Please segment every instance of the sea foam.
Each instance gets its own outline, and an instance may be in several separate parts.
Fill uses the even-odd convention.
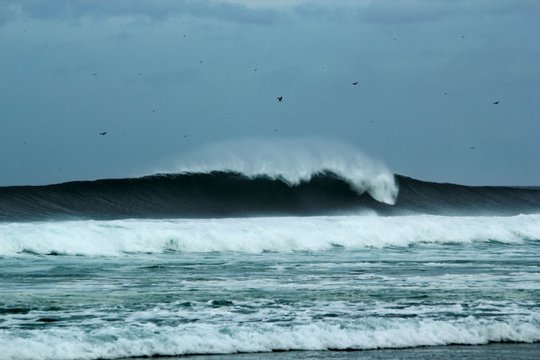
[[[387,217],[356,215],[351,216],[283,217],[212,219],[121,220],[107,221],[71,221],[20,223],[0,223],[0,256],[11,256],[28,253],[33,254],[58,254],[100,256],[117,256],[126,253],[205,252],[244,252],[248,253],[306,251],[323,251],[338,247],[349,249],[396,247],[404,247],[417,244],[461,244],[493,241],[503,243],[516,243],[540,240],[540,215],[522,215],[510,217],[452,217],[425,215]]]
[[[368,318],[364,322],[338,325],[321,322],[286,327],[268,323],[225,325],[201,324],[191,324],[175,327],[158,327],[151,323],[130,324],[122,327],[110,326],[96,328],[84,331],[79,329],[20,330],[17,334],[0,329],[0,351],[7,359],[71,359],[114,358],[161,355],[166,356],[193,354],[227,354],[243,352],[258,352],[302,350],[328,350],[404,348],[411,347],[456,344],[476,345],[491,342],[521,342],[530,343],[540,341],[540,330],[538,317],[525,321],[517,319],[497,320],[481,320],[470,317],[461,320],[449,321]]]

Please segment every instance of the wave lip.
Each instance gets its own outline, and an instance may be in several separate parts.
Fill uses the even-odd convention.
[[[305,138],[303,139],[283,139],[279,140],[257,139],[240,140],[207,145],[185,156],[177,166],[164,172],[181,173],[208,173],[214,171],[240,173],[250,178],[262,176],[281,180],[292,186],[298,185],[303,182],[309,182],[314,176],[325,173],[333,173],[348,183],[359,194],[366,192],[376,200],[391,205],[395,203],[399,190],[393,175],[383,164],[368,158],[353,146],[324,139]]]

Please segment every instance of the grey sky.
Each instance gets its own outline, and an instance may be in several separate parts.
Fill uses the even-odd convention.
[[[71,180],[142,175],[205,144],[245,138],[285,139],[322,136],[355,145],[366,154],[385,163],[394,172],[422,179],[474,184],[540,185],[540,1],[514,0],[445,1],[441,0],[270,1],[254,0],[143,1],[139,0],[19,1],[0,0],[0,185],[41,184]],[[276,96],[284,96],[283,102],[277,102]]]

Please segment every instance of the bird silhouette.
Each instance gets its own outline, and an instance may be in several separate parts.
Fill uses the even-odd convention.
[[[100,132],[99,134],[103,136],[107,134],[107,132]]]
[[[277,98],[278,102],[282,102],[283,98],[282,96],[278,96]]]
[[[500,102],[501,101],[497,101],[493,102],[494,105],[498,105]]]
[[[356,86],[358,83],[357,81],[353,82],[352,81],[352,85]]]

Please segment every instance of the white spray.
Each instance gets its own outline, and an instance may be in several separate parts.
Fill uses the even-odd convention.
[[[398,192],[398,188],[393,175],[382,163],[370,159],[363,154],[354,146],[324,139],[308,138],[300,139],[281,139],[277,140],[261,139],[252,139],[222,142],[204,146],[181,157],[180,161],[173,167],[159,172],[180,173],[185,173],[219,171],[234,171],[253,177],[264,175],[276,179],[280,179],[292,185],[309,180],[313,175],[326,171],[331,171],[350,183],[354,190],[360,194],[367,192],[376,200],[389,204],[395,204]]]

